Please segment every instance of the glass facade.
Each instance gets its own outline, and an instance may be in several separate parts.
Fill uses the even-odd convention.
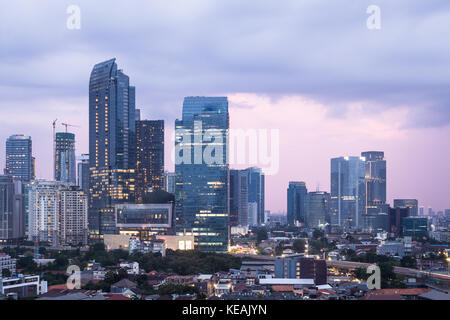
[[[11,135],[6,141],[6,163],[5,174],[9,175],[16,179],[20,180],[24,182],[28,182],[35,179],[34,164],[34,159],[32,155],[32,142],[31,137],[22,135]]]
[[[117,234],[113,205],[119,203],[133,202],[135,198],[136,137],[135,126],[135,88],[129,84],[129,77],[118,69],[114,58],[94,66],[91,74],[89,88],[89,158],[90,174],[89,225],[91,238],[96,238],[101,234]]]
[[[172,228],[172,203],[167,204],[130,204],[116,205],[117,226],[120,228]]]
[[[331,159],[331,223],[334,225],[339,225],[347,229],[352,229],[362,227],[362,218],[365,211],[365,171],[366,169],[365,158],[361,157],[340,157]]]
[[[76,184],[76,169],[75,146],[75,136],[73,133],[61,132],[57,132],[55,138],[55,162],[54,175],[55,181],[58,181],[70,183],[74,185]]]
[[[366,191],[365,210],[365,214],[376,214],[383,211],[386,200],[386,160],[384,160],[384,152],[374,151],[363,152],[361,157],[365,158],[365,179]]]
[[[410,216],[414,216],[412,217],[418,216],[418,200],[416,199],[394,199],[394,208],[401,207],[406,207],[410,209]]]
[[[256,225],[260,225],[264,223],[265,201],[265,176],[260,168],[253,167],[245,170],[248,175],[248,201],[253,202],[257,204],[257,216]]]
[[[141,203],[145,193],[150,190],[153,191],[164,189],[164,120],[140,120],[136,122],[137,160],[136,200]]]
[[[203,251],[227,251],[229,242],[229,176],[228,153],[228,134],[229,126],[228,99],[224,97],[188,97],[184,99],[182,120],[176,120],[175,124],[176,130],[175,151],[175,174],[176,184],[175,189],[177,228],[177,233],[181,234],[185,233],[194,235],[196,248]]]
[[[287,191],[287,219],[288,225],[294,225],[298,222],[305,224],[306,222],[306,199],[308,191],[304,182],[290,182]]]
[[[330,208],[330,194],[326,192],[312,192],[308,193],[306,200],[306,225],[310,228],[314,228],[323,227],[325,224],[330,222],[330,216],[329,218]]]
[[[249,226],[248,205],[249,201],[248,190],[248,174],[246,170],[230,170],[230,226],[238,226],[236,225],[244,226]]]

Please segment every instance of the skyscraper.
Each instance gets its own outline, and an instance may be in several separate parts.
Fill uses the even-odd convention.
[[[204,251],[227,251],[229,240],[229,176],[228,153],[228,134],[229,126],[228,99],[224,97],[188,97],[184,99],[182,120],[176,120],[175,125],[176,130],[175,151],[175,166],[176,184],[175,189],[177,228],[177,233],[187,233],[195,236],[195,248]]]
[[[78,158],[77,173],[77,184],[85,194],[89,194],[89,154],[83,154]]]
[[[306,200],[306,225],[310,228],[317,228],[326,224],[330,222],[330,194],[326,192],[316,191],[318,192],[308,192]]]
[[[384,160],[384,152],[374,151],[363,152],[361,157],[365,158],[365,183],[366,187],[365,210],[365,214],[376,214],[382,212],[385,204],[386,204],[386,160]]]
[[[5,174],[11,176],[15,179],[18,179],[25,182],[29,182],[35,178],[34,166],[34,159],[32,155],[32,141],[31,137],[22,135],[11,135],[6,141],[6,163]]]
[[[89,93],[89,153],[90,175],[89,214],[89,225],[91,238],[101,238],[101,234],[113,234],[117,232],[114,214],[114,204],[134,201],[135,183],[136,153],[135,110],[135,88],[129,84],[129,77],[118,69],[115,58],[95,65],[90,76]]]
[[[265,199],[265,176],[261,168],[253,167],[245,169],[248,175],[248,201],[257,203],[257,216],[256,225],[260,225],[264,223]]]
[[[175,194],[175,173],[166,171],[164,174],[164,190],[169,193]]]
[[[141,202],[146,192],[161,190],[164,188],[164,120],[158,120],[152,121],[150,120],[140,120],[136,122],[137,165],[136,168],[137,172],[136,183],[136,201]]]
[[[345,228],[350,229],[361,227],[361,219],[365,211],[365,158],[361,157],[340,157],[331,159],[331,223],[334,225],[339,225]]]
[[[25,226],[24,197],[22,183],[20,180],[15,180],[10,176],[0,175],[0,242],[8,242],[24,238],[25,234]]]
[[[306,198],[308,193],[305,182],[289,182],[289,186],[287,190],[287,219],[288,225],[294,225],[298,222],[305,224],[306,222]]]
[[[249,207],[248,186],[249,188],[248,179],[248,172],[245,170],[230,170],[230,226],[238,226],[236,225],[244,226],[249,226]]]
[[[54,175],[55,181],[59,181],[67,183],[76,184],[76,170],[75,147],[75,136],[73,133],[63,132],[57,132],[55,138],[55,162]]]
[[[418,200],[416,199],[394,199],[394,208],[401,207],[406,207],[410,209],[410,215],[411,217],[415,217],[418,216]]]

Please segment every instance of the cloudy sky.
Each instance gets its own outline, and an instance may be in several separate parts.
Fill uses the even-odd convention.
[[[230,103],[231,127],[243,129],[278,129],[280,133],[280,168],[278,173],[267,178],[267,208],[276,211],[286,211],[286,188],[290,180],[306,181],[309,190],[329,190],[330,157],[359,154],[363,151],[383,150],[388,162],[388,200],[405,197],[418,198],[420,205],[438,210],[449,208],[450,154],[450,2],[446,0],[344,0],[272,0],[173,0],[167,1],[3,0],[0,15],[0,120],[0,142],[3,147],[9,134],[22,133],[32,136],[38,177],[52,178],[51,122],[56,118],[80,126],[73,131],[77,134],[77,154],[88,153],[88,80],[93,64],[115,57],[120,68],[129,75],[137,93],[137,104],[145,118],[166,120],[166,138],[169,142],[174,119],[181,116],[182,97],[194,95],[228,95]],[[381,30],[368,30],[367,23],[369,5],[378,5],[381,11]],[[81,11],[81,29],[67,29],[68,5],[78,5]],[[166,164],[168,170],[173,169],[170,157],[171,143],[167,143]],[[0,166],[4,168],[4,152],[0,152]]]

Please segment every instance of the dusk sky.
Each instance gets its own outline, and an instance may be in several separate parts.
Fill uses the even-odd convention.
[[[286,190],[289,181],[305,181],[309,190],[330,190],[330,157],[357,156],[364,151],[384,151],[388,170],[387,174],[388,202],[392,204],[394,198],[418,198],[419,205],[439,210],[450,208],[450,2],[446,0],[360,0],[356,1],[286,0],[273,1],[253,0],[88,1],[80,0],[2,1],[0,17],[0,122],[1,169],[5,164],[5,141],[8,136],[20,133],[32,136],[38,178],[52,179],[52,123],[54,119],[81,126],[72,130],[77,136],[77,154],[88,152],[88,88],[90,72],[95,64],[114,57],[136,88],[136,101],[144,119],[165,119],[166,131],[166,170],[172,171],[171,142],[174,120],[181,117],[182,103],[185,96],[228,96],[230,104],[230,127],[243,129],[280,129],[280,170],[266,179],[266,208],[274,212],[286,211]],[[366,25],[367,7],[376,4],[381,10],[381,30],[369,30]],[[71,30],[66,27],[68,5],[78,5],[81,10],[81,30]]]

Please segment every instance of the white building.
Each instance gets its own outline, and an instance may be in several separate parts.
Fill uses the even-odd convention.
[[[88,227],[87,222],[87,196],[76,186],[71,186],[60,182],[40,180],[36,180],[30,184],[28,198],[28,212],[29,230],[28,238],[31,242],[39,238],[39,241],[47,242],[54,246],[86,244],[87,240]]]
[[[138,275],[140,274],[139,263],[137,262],[124,262],[119,264],[120,268],[125,269],[129,275]]]
[[[0,294],[7,296],[12,296],[18,298],[22,298],[32,296],[37,296],[47,292],[47,285],[46,281],[40,282],[40,277],[37,275],[24,275],[20,274],[14,277],[4,278],[0,278]]]
[[[1,275],[1,271],[4,269],[8,269],[11,273],[11,274],[16,272],[16,259],[11,258],[11,256],[5,254],[1,254],[0,252],[0,277]]]

